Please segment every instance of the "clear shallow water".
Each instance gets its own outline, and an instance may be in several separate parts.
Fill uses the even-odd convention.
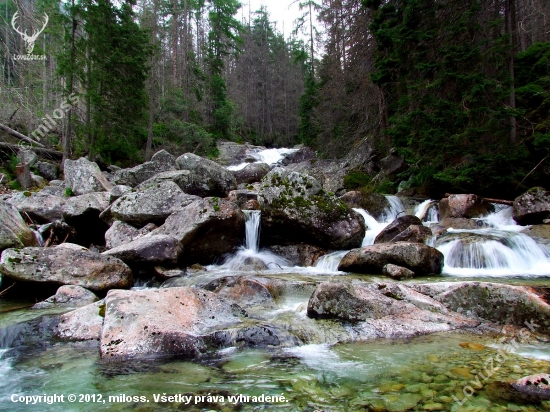
[[[84,403],[48,405],[41,404],[39,408],[10,403],[9,399],[12,393],[31,395],[76,393],[102,395],[106,401],[99,409],[120,410],[162,410],[231,411],[274,410],[311,411],[318,409],[338,411],[383,410],[424,410],[429,404],[440,403],[445,411],[458,410],[452,396],[463,399],[462,389],[484,368],[487,360],[498,355],[497,349],[489,348],[474,350],[461,347],[460,343],[491,344],[491,339],[470,335],[440,334],[403,341],[385,341],[334,345],[312,345],[283,349],[226,349],[200,361],[177,360],[126,362],[119,364],[104,363],[98,358],[98,350],[70,345],[57,345],[42,352],[20,351],[17,357],[11,356],[9,351],[0,351],[0,369],[2,376],[0,387],[0,410],[21,411],[36,410],[47,411],[98,410],[97,405]],[[465,406],[478,407],[472,410],[505,411],[510,402],[500,400],[489,392],[492,382],[516,379],[533,373],[550,372],[550,362],[507,353],[507,359],[494,374]],[[154,394],[218,395],[224,397],[224,402],[204,403],[185,405],[180,402],[154,402]],[[289,402],[279,403],[263,402],[232,405],[227,396],[237,394],[252,396],[283,394]],[[146,397],[149,402],[113,403],[107,397],[121,394]],[[546,357],[550,354],[549,348],[540,349]]]

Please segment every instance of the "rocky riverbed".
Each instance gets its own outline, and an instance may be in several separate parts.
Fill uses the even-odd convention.
[[[17,299],[37,303],[32,309],[8,308],[0,332],[1,348],[18,352],[11,362],[25,362],[31,346],[43,356],[68,348],[82,347],[100,357],[104,370],[119,370],[126,365],[148,364],[162,372],[174,357],[186,359],[182,364],[213,380],[225,381],[215,370],[234,375],[249,367],[260,380],[262,362],[269,364],[266,375],[289,361],[289,372],[302,364],[318,372],[324,368],[307,364],[307,347],[346,360],[355,350],[387,344],[421,346],[420,336],[443,336],[451,354],[437,353],[414,361],[418,374],[368,374],[364,381],[361,371],[336,377],[328,384],[299,379],[272,387],[291,392],[293,405],[325,407],[331,410],[466,410],[460,400],[474,396],[462,391],[468,380],[475,379],[485,359],[500,352],[489,344],[518,337],[524,344],[545,347],[550,331],[550,309],[545,281],[534,287],[487,278],[486,273],[524,277],[550,278],[550,250],[547,246],[550,193],[535,187],[505,207],[472,194],[451,195],[439,201],[344,191],[344,174],[370,157],[353,155],[339,162],[318,161],[307,147],[267,154],[262,148],[226,144],[218,163],[189,153],[176,158],[161,150],[148,162],[129,169],[100,170],[98,165],[83,158],[65,163],[64,181],[52,181],[40,190],[3,194],[0,205],[0,270],[5,304]],[[514,362],[495,375],[482,386],[484,403],[472,403],[482,410],[528,410],[530,404],[547,409],[548,386],[543,377],[533,378],[539,391],[530,391],[527,375],[550,372],[547,361],[525,361],[508,346],[503,354]],[[362,382],[362,393],[353,395],[345,380]],[[456,278],[463,270],[471,278],[467,282]],[[333,266],[323,266],[328,256],[335,256]],[[422,281],[434,277],[447,277],[445,282]],[[347,407],[338,409],[338,398],[345,399]]]

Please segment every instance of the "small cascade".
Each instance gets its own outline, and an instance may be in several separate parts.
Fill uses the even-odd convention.
[[[234,270],[255,271],[270,269],[276,269],[288,266],[288,262],[284,259],[269,251],[259,249],[260,235],[261,211],[253,210],[243,210],[245,217],[245,246],[239,248],[237,252],[226,259],[221,268],[226,268]]]
[[[386,208],[379,219],[378,221],[366,211],[364,209],[354,208],[353,210],[361,215],[364,219],[366,227],[366,232],[361,246],[368,246],[373,244],[376,237],[379,233],[401,213],[404,211],[403,204],[397,196],[385,196],[389,203],[389,207]]]
[[[256,161],[253,163],[265,163],[271,166],[277,165],[279,163],[284,159],[286,155],[296,152],[299,149],[280,148],[282,149],[273,149],[255,150],[249,153]],[[234,165],[227,167],[228,170],[235,171],[242,170],[251,163],[245,162],[238,165]]]
[[[446,235],[439,239],[436,243],[437,249],[443,253],[445,261],[443,272],[444,274],[462,277],[475,276],[499,277],[506,276],[550,276],[550,249],[538,243],[530,237],[520,232],[524,227],[516,225],[512,218],[512,210],[511,206],[496,205],[496,211],[488,216],[478,219],[484,222],[489,227],[475,230],[457,230],[449,229]]]
[[[338,272],[338,267],[342,259],[349,251],[337,251],[335,252],[329,253],[319,258],[314,267],[315,271],[318,272],[325,273]]]
[[[261,217],[261,211],[257,210],[243,210],[245,217],[245,241],[246,249],[250,250],[254,252],[259,252],[259,244],[260,238],[259,233]]]
[[[416,206],[414,211],[414,215],[421,219],[426,223],[439,223],[438,211],[434,201],[429,199]]]

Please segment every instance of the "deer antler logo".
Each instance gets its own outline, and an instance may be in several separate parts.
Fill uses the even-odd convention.
[[[16,32],[20,34],[25,42],[26,48],[28,54],[32,54],[35,44],[37,37],[42,33],[46,26],[49,20],[48,16],[45,12],[45,19],[43,27],[39,30],[33,30],[32,36],[30,36],[25,32],[20,31],[16,26],[16,21],[19,16],[19,12],[16,12],[13,16],[11,22],[12,26]]]

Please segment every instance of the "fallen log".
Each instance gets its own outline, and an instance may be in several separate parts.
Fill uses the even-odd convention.
[[[491,203],[503,204],[506,205],[513,206],[514,201],[499,199],[487,198],[483,198],[486,200]]]
[[[28,149],[31,150],[37,153],[38,154],[48,155],[57,158],[62,158],[63,154],[61,151],[58,151],[54,149],[50,149],[37,147],[33,147]],[[3,142],[0,142],[0,148],[5,148],[9,149],[18,150],[22,147],[18,146],[20,145]]]
[[[19,139],[38,146],[43,148],[46,147],[42,144],[16,131],[7,126],[0,123],[0,129],[10,134]]]

